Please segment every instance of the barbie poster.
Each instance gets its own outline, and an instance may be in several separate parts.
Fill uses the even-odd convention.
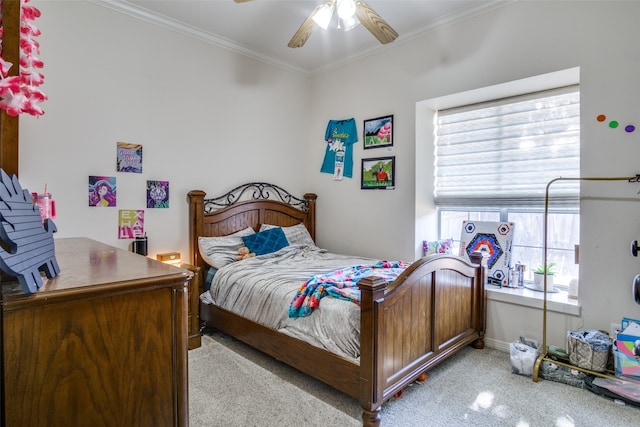
[[[89,183],[88,187],[89,199],[89,206],[98,207],[116,207],[116,177],[96,176],[89,176]]]

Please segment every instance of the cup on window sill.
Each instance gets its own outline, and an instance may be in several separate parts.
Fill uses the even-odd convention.
[[[577,279],[572,279],[569,284],[568,291],[568,298],[574,299],[578,299],[578,293],[579,283]]]

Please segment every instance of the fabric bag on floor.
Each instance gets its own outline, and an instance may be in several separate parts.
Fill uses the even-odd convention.
[[[532,376],[534,365],[539,353],[538,350],[538,346],[537,341],[522,337],[510,344],[510,357],[512,372],[519,375]]]

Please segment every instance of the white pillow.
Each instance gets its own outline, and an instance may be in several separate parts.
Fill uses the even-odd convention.
[[[215,268],[219,269],[228,264],[235,261],[238,254],[238,249],[245,245],[242,237],[254,234],[256,233],[251,226],[230,235],[218,237],[198,237],[198,244],[201,256],[206,263]]]
[[[285,227],[281,227],[290,245],[298,244],[305,245],[315,245],[315,243],[311,237],[304,223],[300,223],[293,226]],[[267,224],[261,224],[260,232],[271,228],[275,228],[279,226]]]

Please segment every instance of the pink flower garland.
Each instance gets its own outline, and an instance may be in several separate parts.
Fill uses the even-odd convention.
[[[0,54],[0,109],[6,110],[9,116],[17,116],[22,113],[27,113],[34,116],[39,116],[45,114],[39,105],[48,97],[38,88],[44,81],[44,76],[36,70],[43,67],[43,62],[35,55],[39,54],[39,44],[34,38],[41,34],[40,30],[32,23],[41,13],[37,8],[25,5],[31,0],[21,0],[20,27],[20,41],[19,76],[8,76],[8,72],[13,64],[4,60]],[[0,44],[2,39],[4,27],[0,27]],[[0,1],[0,13],[2,2]]]

